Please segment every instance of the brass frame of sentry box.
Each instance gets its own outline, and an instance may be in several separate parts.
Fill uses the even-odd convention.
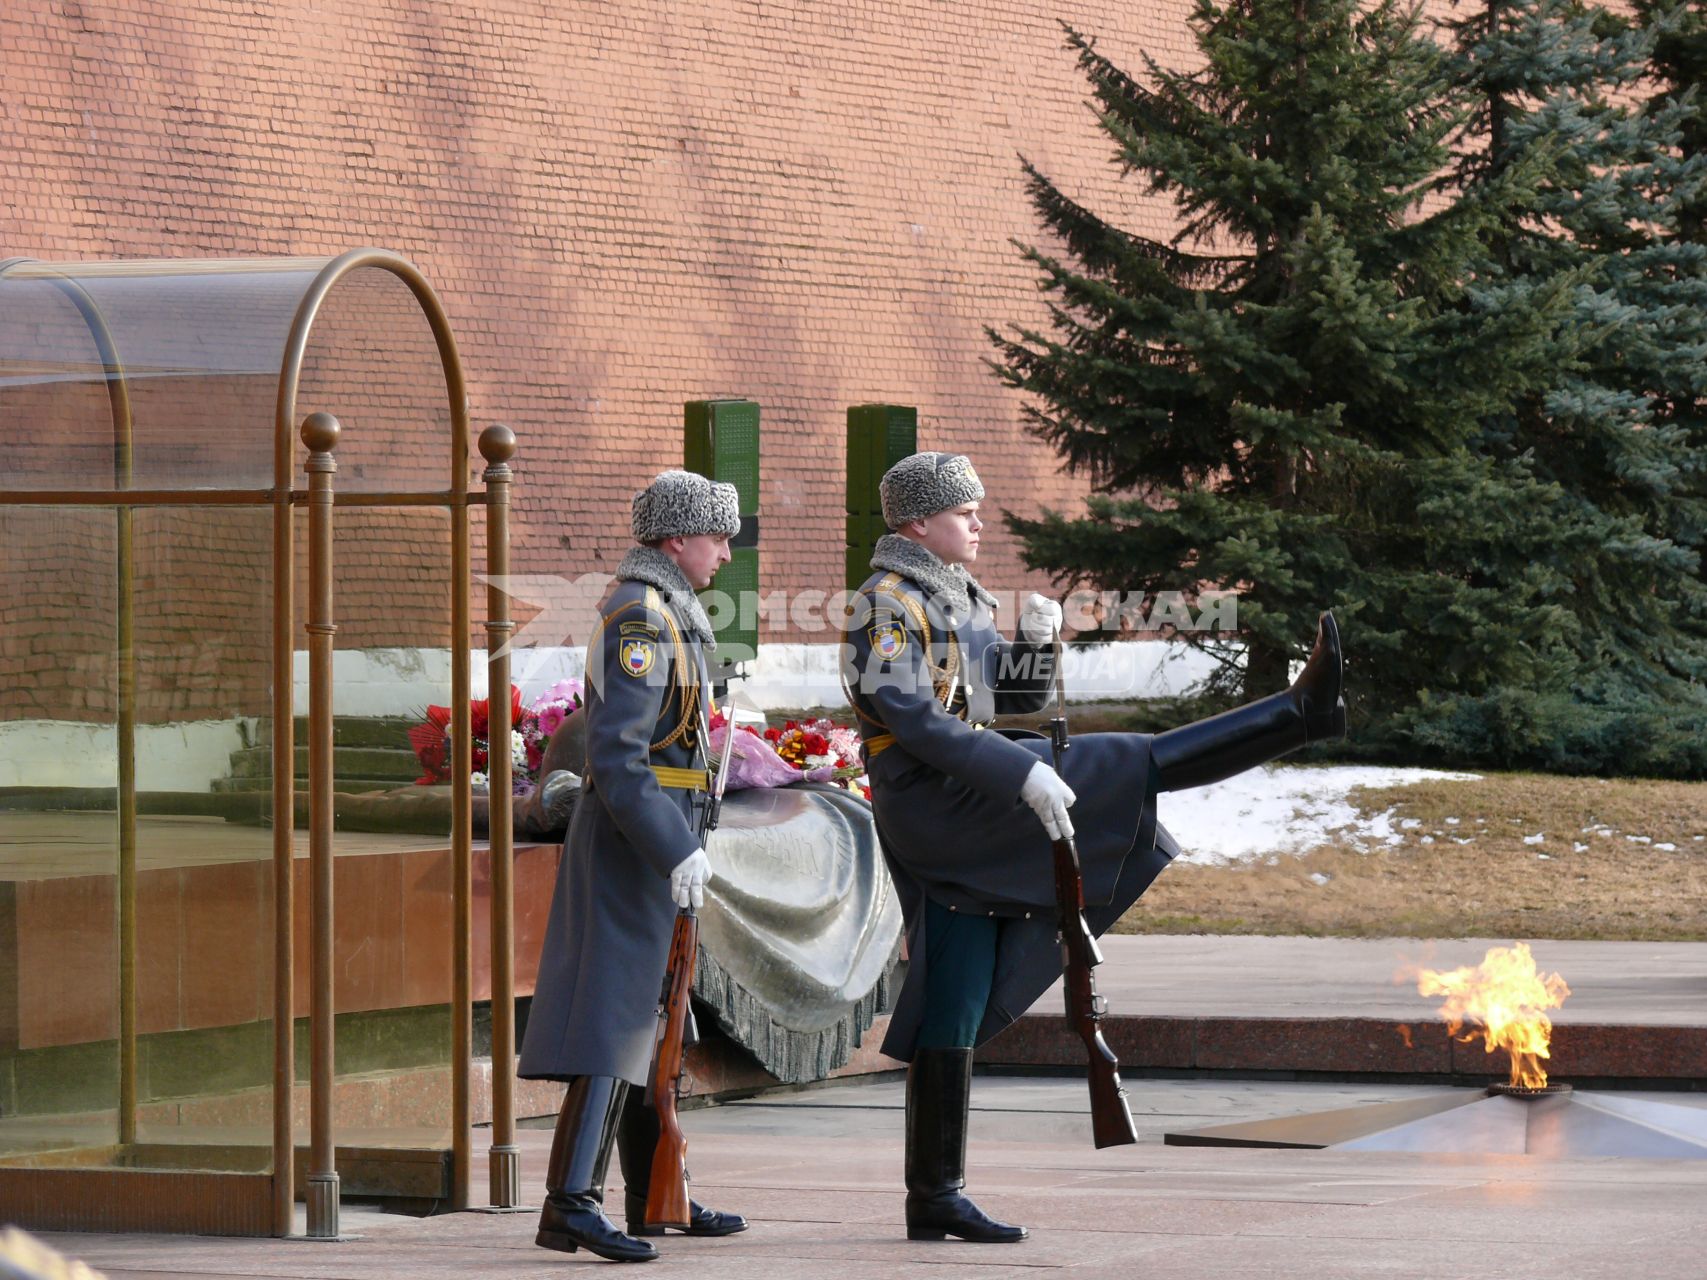
[[[488,688],[509,689],[509,599],[499,585],[508,573],[508,512],[515,434],[499,424],[480,433],[484,492],[468,491],[469,414],[463,369],[443,304],[418,269],[395,252],[360,247],[333,258],[161,261],[49,264],[21,258],[0,261],[0,288],[11,278],[50,282],[75,307],[96,347],[111,410],[114,464],[112,489],[0,490],[0,506],[111,506],[116,519],[118,823],[119,1076],[117,1144],[0,1159],[0,1198],[9,1221],[42,1229],[171,1231],[239,1235],[291,1235],[297,1187],[305,1183],[308,1238],[339,1238],[340,1157],[361,1167],[359,1194],[444,1195],[456,1209],[471,1203],[472,943],[472,825],[470,671],[470,506],[487,508]],[[251,505],[272,507],[272,687],[273,1048],[271,1169],[254,1170],[263,1148],[151,1144],[137,1142],[137,856],[136,713],[131,515],[139,507]],[[333,593],[334,509],[343,505],[432,506],[449,511],[451,575],[452,973],[451,1150],[335,1148],[333,1125]],[[131,389],[121,352],[94,296],[78,281],[100,275],[136,276],[310,269],[317,269],[299,300],[281,357],[273,430],[273,484],[269,489],[133,489]],[[335,493],[337,419],[321,410],[296,423],[298,382],[320,305],[340,282],[362,269],[389,272],[409,288],[431,328],[445,382],[450,424],[447,489]],[[291,1103],[294,1078],[293,841],[294,815],[293,619],[294,511],[308,515],[310,1006],[310,1131],[306,1177],[298,1177]],[[510,1210],[519,1203],[519,1150],[515,1143],[514,1099],[513,842],[510,805],[491,805],[492,1142],[489,1154],[491,1207]],[[510,753],[495,750],[489,761],[489,795],[510,796]],[[509,741],[509,698],[490,698],[491,740]],[[307,447],[306,487],[294,487],[297,438]]]

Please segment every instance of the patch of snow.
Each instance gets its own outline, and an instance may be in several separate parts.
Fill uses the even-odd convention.
[[[1574,852],[1580,853],[1585,851],[1589,848],[1588,844],[1580,842],[1573,842],[1572,848]]]
[[[1544,842],[1545,832],[1539,832],[1531,836],[1524,836],[1523,843],[1527,845],[1536,845]]]
[[[1542,853],[1537,855],[1538,860],[1551,860],[1551,855],[1544,853]]]
[[[1426,769],[1367,766],[1288,767],[1266,766],[1205,787],[1163,794],[1158,801],[1160,820],[1182,847],[1181,862],[1211,865],[1254,860],[1276,854],[1301,854],[1333,842],[1364,850],[1401,844],[1404,838],[1391,810],[1362,816],[1346,798],[1354,788],[1408,785],[1428,781],[1476,781],[1480,775]]]
[[[1651,837],[1636,835],[1630,835],[1625,838],[1630,842],[1641,844],[1650,844],[1653,842]]]
[[[1448,817],[1444,819],[1445,825],[1459,825],[1461,820],[1456,817]]]
[[[1655,850],[1670,851],[1675,851],[1677,847],[1675,843],[1667,842],[1664,842],[1654,845]]]

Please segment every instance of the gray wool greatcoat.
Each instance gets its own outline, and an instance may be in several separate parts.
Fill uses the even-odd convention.
[[[946,610],[912,579],[881,569],[865,583],[847,622],[843,667],[866,749],[876,828],[903,907],[910,964],[882,1050],[891,1057],[910,1061],[923,1011],[926,948],[924,900],[1000,919],[996,977],[976,1041],[981,1044],[1021,1015],[1060,977],[1051,841],[1037,816],[1019,797],[1022,784],[1036,761],[1052,761],[1050,740],[1042,736],[1013,738],[985,728],[996,714],[1036,712],[1048,705],[1053,687],[1052,649],[1000,638],[991,606],[974,590],[966,610]],[[1070,813],[1082,867],[1088,926],[1100,936],[1131,906],[1179,850],[1156,820],[1148,734],[1103,733],[1072,736],[1062,774],[1077,796]]]
[[[641,1086],[650,1068],[660,992],[676,910],[670,893],[669,872],[699,847],[693,791],[661,786],[652,766],[690,770],[702,764],[698,746],[699,642],[652,585],[621,580],[601,607],[602,625],[588,648],[586,695],[587,760],[581,795],[566,836],[519,1062],[521,1078],[561,1080],[582,1075],[616,1076]]]

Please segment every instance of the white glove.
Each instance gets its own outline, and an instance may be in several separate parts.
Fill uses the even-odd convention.
[[[1018,627],[1020,634],[1031,643],[1041,645],[1049,642],[1062,625],[1063,611],[1060,604],[1037,593],[1032,593],[1025,601],[1019,618]]]
[[[1052,839],[1070,838],[1075,834],[1066,809],[1076,801],[1076,795],[1060,776],[1045,762],[1039,761],[1033,765],[1022,786],[1021,799],[1031,807],[1045,827]]]
[[[679,908],[693,907],[697,909],[703,905],[705,886],[710,876],[710,862],[703,849],[697,849],[677,865],[670,874],[672,899]]]

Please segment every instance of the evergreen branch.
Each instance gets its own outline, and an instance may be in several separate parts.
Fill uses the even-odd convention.
[[[1064,194],[1024,156],[1019,157],[1027,180],[1027,192],[1046,225],[1058,234],[1086,273],[1117,278],[1134,285],[1194,287],[1213,284],[1224,278],[1228,271],[1245,260],[1239,255],[1195,254],[1116,228]],[[1028,247],[1015,241],[1022,250]]]

